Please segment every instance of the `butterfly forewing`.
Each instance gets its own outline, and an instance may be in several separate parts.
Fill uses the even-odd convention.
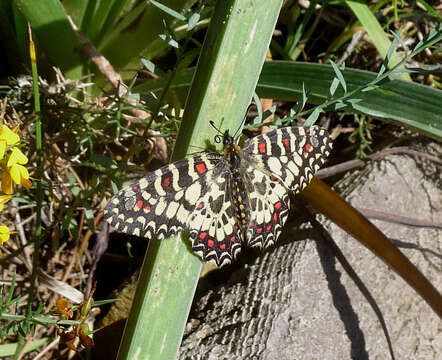
[[[243,160],[263,172],[280,180],[288,190],[296,193],[302,190],[310,181],[314,174],[324,163],[331,150],[331,141],[327,131],[316,126],[309,127],[311,128],[295,127],[285,128],[274,130],[262,135],[257,136],[248,140],[243,149]]]
[[[105,216],[110,224],[116,229],[121,232],[142,237],[162,239],[178,234],[186,227],[189,219],[197,204],[197,200],[206,192],[208,182],[204,180],[209,177],[220,161],[224,161],[220,155],[209,153],[195,156],[188,159],[184,159],[163,167],[154,172],[150,173],[133,184],[119,191],[111,200],[105,208]]]

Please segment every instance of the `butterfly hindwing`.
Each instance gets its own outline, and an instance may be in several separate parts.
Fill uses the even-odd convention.
[[[204,178],[209,177],[222,158],[219,154],[207,153],[178,161],[172,164],[164,166],[142,178],[133,184],[120,190],[111,200],[105,208],[105,216],[110,224],[116,229],[121,232],[142,237],[162,239],[175,235],[182,231],[185,227],[198,202],[198,198],[203,196],[206,192],[207,182]]]
[[[235,210],[231,196],[231,175],[226,161],[220,161],[219,165],[215,171],[207,179],[207,191],[196,207],[191,217],[188,225],[189,229],[189,237],[192,244],[192,250],[206,262],[212,262],[220,267],[231,263],[239,253],[241,249],[241,232],[236,220]]]
[[[287,189],[296,193],[302,190],[310,181],[314,174],[324,163],[331,150],[331,139],[325,130],[317,126],[313,126],[309,128],[297,127],[289,127],[271,131],[265,134],[257,136],[248,140],[245,144],[243,150],[244,161],[248,162],[251,166],[256,168],[271,176],[278,178],[284,185]]]
[[[251,209],[251,219],[246,232],[246,242],[248,246],[262,248],[266,248],[274,244],[278,238],[289,213],[290,200],[287,191],[284,187],[277,179],[273,179],[260,171],[252,168],[247,172],[249,180],[248,184]]]

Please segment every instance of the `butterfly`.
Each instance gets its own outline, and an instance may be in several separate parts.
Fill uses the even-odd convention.
[[[160,168],[119,191],[109,202],[104,211],[105,217],[112,227],[121,232],[151,239],[164,239],[178,234],[187,228],[193,251],[205,262],[212,262],[219,267],[229,264],[238,256],[243,245],[258,248],[267,248],[276,242],[287,219],[290,207],[289,192],[294,193],[300,192],[310,181],[315,173],[324,163],[332,148],[332,143],[327,131],[315,125],[309,128],[297,127],[285,127],[251,138],[240,148],[227,130],[223,134],[223,153],[209,152],[199,153]]]

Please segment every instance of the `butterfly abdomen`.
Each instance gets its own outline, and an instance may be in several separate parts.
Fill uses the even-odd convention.
[[[248,193],[244,179],[244,175],[241,169],[241,165],[242,153],[240,148],[236,144],[230,143],[224,147],[224,155],[229,165],[232,176],[232,199],[234,203],[236,211],[236,220],[238,224],[244,232],[250,221],[250,203]]]

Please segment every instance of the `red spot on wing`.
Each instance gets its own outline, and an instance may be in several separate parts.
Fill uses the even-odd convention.
[[[260,228],[257,228],[257,233],[259,233],[259,234],[263,232],[263,228],[262,227],[258,227]]]
[[[136,206],[137,204],[137,206],[140,210],[143,206],[143,201],[142,200],[138,200]]]
[[[239,228],[238,224],[235,224],[234,228],[236,229],[234,230],[238,230]]]
[[[274,176],[270,176],[270,180],[272,181],[276,181],[275,182],[279,180],[275,177]]]
[[[275,209],[279,211],[280,210],[282,206],[282,202],[278,201],[280,202],[278,202],[274,205]]]
[[[308,129],[305,129],[305,133],[308,134],[310,133],[310,129],[306,128]]]
[[[199,210],[203,208],[204,206],[204,202],[200,202],[202,203],[198,204],[197,209]]]
[[[273,214],[273,221],[276,223],[278,220],[278,216],[276,212]]]
[[[201,175],[207,172],[207,168],[205,164],[206,163],[200,162],[196,164],[195,165],[195,171],[200,175]]]
[[[252,221],[249,226],[251,228],[255,226],[255,225]]]
[[[303,155],[304,158],[307,158],[308,157],[308,153],[304,151],[302,155]]]
[[[290,147],[290,143],[289,139],[284,139],[283,142],[284,146],[288,149]]]
[[[266,153],[266,143],[264,142],[260,142],[258,145],[258,149],[259,153],[264,154]]]
[[[210,238],[207,242],[207,246],[210,248],[213,248],[214,246],[214,241],[211,239]]]
[[[230,242],[235,242],[236,240],[236,238],[233,234],[230,238]]]
[[[163,188],[170,189],[171,179],[171,177],[165,177],[162,182],[162,184]]]
[[[139,190],[138,189],[138,186],[135,185],[131,188],[135,191]]]
[[[226,248],[226,243],[225,245],[224,243],[220,245],[219,248],[224,251]]]
[[[305,145],[305,149],[308,153],[309,152],[312,150],[312,145],[308,143]]]
[[[270,223],[268,226],[267,224],[266,231],[271,231],[272,227],[272,226]]]
[[[207,232],[203,232],[201,233],[200,233],[198,237],[202,240],[204,240],[207,236]]]
[[[146,205],[145,210],[150,211],[151,210],[151,206],[150,205]]]

